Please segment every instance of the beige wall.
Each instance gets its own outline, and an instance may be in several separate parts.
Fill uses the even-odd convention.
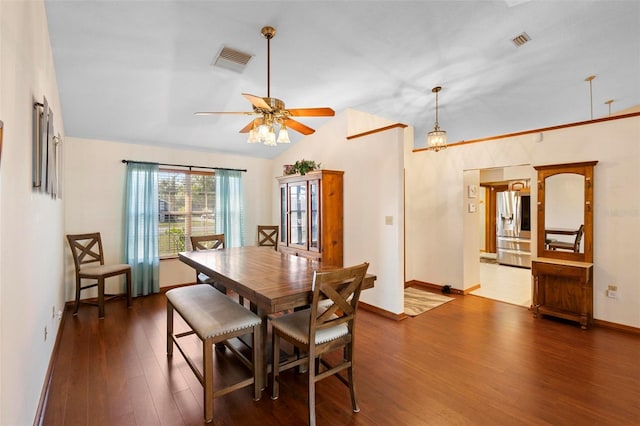
[[[245,211],[245,245],[255,244],[258,224],[270,219],[272,198],[271,173],[271,160],[132,144],[108,141],[68,138],[65,147],[65,233],[101,232],[107,262],[120,263],[123,258],[123,221],[126,166],[122,163],[122,159],[188,165],[248,169],[243,175]],[[161,260],[160,265],[160,287],[195,281],[194,270],[178,260]],[[65,250],[65,293],[67,301],[73,299],[74,283],[74,268],[70,250]],[[119,284],[115,278],[107,285],[110,291],[116,291]],[[82,294],[84,298],[91,296],[90,290]]]
[[[466,184],[465,171],[495,167],[529,164],[538,165],[598,160],[595,170],[594,203],[594,318],[640,328],[640,250],[637,243],[640,239],[640,199],[637,188],[640,176],[640,117],[545,132],[540,143],[537,135],[528,135],[455,147],[436,153],[423,151],[409,155],[406,160],[407,180],[407,278],[440,284],[449,283],[455,287],[465,289],[479,282],[479,271],[471,264],[477,262],[477,229],[468,218],[463,192]],[[618,299],[606,298],[605,291],[609,284],[618,285]],[[537,204],[537,191],[532,184],[532,206]],[[535,183],[536,171],[530,166],[531,181]],[[537,222],[534,214],[532,236],[536,232]],[[535,237],[532,252],[536,250]]]
[[[344,265],[352,265],[366,261],[370,262],[369,272],[377,275],[376,287],[362,293],[362,301],[394,313],[403,313],[403,288],[404,284],[403,269],[404,244],[403,233],[404,228],[403,205],[403,154],[405,139],[412,139],[411,129],[394,129],[351,140],[346,139],[347,135],[359,133],[388,125],[390,121],[353,110],[347,110],[339,114],[313,134],[296,144],[274,160],[272,177],[273,183],[272,194],[278,194],[278,187],[274,177],[282,175],[282,166],[302,159],[319,161],[324,169],[344,170]],[[278,223],[279,205],[275,197],[273,208],[273,222]],[[387,226],[384,219],[391,216],[392,224]]]
[[[39,1],[24,1],[16,2],[0,1],[0,118],[4,123],[2,154],[0,172],[0,425],[27,425],[33,423],[46,371],[59,325],[55,312],[63,307],[64,300],[62,289],[62,263],[64,247],[63,224],[63,201],[31,190],[32,116],[34,97],[39,103],[46,97],[54,114],[54,129],[64,135],[61,111],[48,34],[44,5]],[[45,340],[45,326],[48,334]]]

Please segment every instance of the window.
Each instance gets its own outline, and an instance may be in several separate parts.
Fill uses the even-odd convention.
[[[168,169],[160,169],[158,177],[158,205],[159,217],[158,242],[160,258],[176,257],[179,251],[191,250],[190,237],[215,233],[216,225],[215,211],[216,199],[216,191],[215,172],[187,171]]]

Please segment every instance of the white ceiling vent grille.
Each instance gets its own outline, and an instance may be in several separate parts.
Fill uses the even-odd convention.
[[[212,65],[218,67],[234,71],[240,73],[243,71],[253,56],[253,55],[244,52],[225,46],[223,46],[214,59]]]
[[[520,47],[532,39],[529,36],[525,31],[514,38],[512,40],[516,47]]]

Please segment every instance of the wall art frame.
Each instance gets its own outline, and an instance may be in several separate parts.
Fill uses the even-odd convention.
[[[53,112],[49,106],[47,99],[43,95],[43,102],[40,103],[34,100],[33,121],[32,177],[32,189],[35,191],[50,194],[52,198],[61,198],[61,181],[62,139],[59,133],[56,136],[54,128]]]

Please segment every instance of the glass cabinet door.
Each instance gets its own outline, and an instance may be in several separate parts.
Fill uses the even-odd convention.
[[[281,213],[280,224],[280,243],[286,245],[287,241],[288,231],[287,220],[288,216],[287,201],[286,185],[280,185],[280,209]]]
[[[298,247],[307,250],[307,193],[306,182],[296,184],[289,184],[289,214],[290,226],[289,245]]]
[[[309,181],[309,191],[310,211],[309,218],[310,216],[309,232],[310,236],[309,241],[309,249],[315,251],[319,251],[320,246],[319,237],[319,210],[320,206],[319,199],[319,188],[320,180]]]

